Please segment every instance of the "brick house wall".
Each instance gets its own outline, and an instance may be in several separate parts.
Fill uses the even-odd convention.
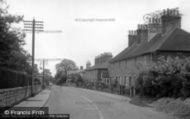
[[[124,60],[118,62],[112,63],[110,63],[108,70],[109,70],[109,74],[111,79],[112,84],[116,78],[117,79],[118,79],[119,84],[127,87],[128,89],[131,86],[135,86],[135,80],[134,80],[138,75],[140,71],[141,71],[148,68],[152,61],[151,59],[151,55],[143,55],[145,56],[140,56],[135,58]],[[132,79],[131,82],[129,81],[131,76]]]
[[[109,70],[109,74],[111,79],[111,82],[114,83],[116,79],[117,81],[118,79],[119,84],[125,86],[127,90],[128,89],[131,87],[135,87],[136,79],[137,78],[139,73],[144,70],[148,69],[153,63],[157,62],[159,58],[163,57],[166,59],[169,57],[173,58],[177,57],[182,58],[188,57],[190,56],[190,52],[157,52],[153,54],[149,54],[133,58],[113,63],[110,63],[108,70]],[[131,76],[131,80],[130,78]]]

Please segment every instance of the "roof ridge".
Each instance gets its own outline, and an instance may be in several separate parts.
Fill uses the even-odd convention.
[[[172,29],[163,35],[164,34],[158,33],[148,42],[149,41],[138,43],[136,43],[132,45],[131,46],[126,48],[112,59],[111,62],[112,63],[120,61],[131,58],[135,57],[149,53],[157,51],[160,51],[166,49],[166,51],[169,47],[171,48],[169,49],[174,48],[175,51],[177,49],[174,47],[179,47],[182,49],[180,50],[185,49],[185,50],[190,52],[190,47],[189,49],[188,44],[190,44],[190,33],[180,28],[174,28],[176,29]],[[182,45],[185,43],[186,44],[187,45]],[[183,35],[183,37],[179,36],[182,35]],[[184,42],[184,43],[182,43],[180,42]],[[180,46],[177,45],[179,44]],[[184,39],[181,39],[182,38]]]

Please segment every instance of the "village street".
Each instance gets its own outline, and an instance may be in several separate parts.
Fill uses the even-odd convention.
[[[134,105],[130,103],[130,98],[122,96],[107,93],[101,92],[85,89],[80,88],[70,87],[52,86],[51,93],[48,100],[45,105],[49,107],[49,113],[52,114],[70,114],[70,119],[173,119],[173,117],[171,117],[163,113],[155,111],[153,108],[149,107],[143,107]]]

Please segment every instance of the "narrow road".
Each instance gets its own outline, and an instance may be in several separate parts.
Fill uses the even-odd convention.
[[[152,108],[148,107],[142,107],[134,105],[129,103],[130,99],[126,97],[107,93],[95,91],[84,89],[71,87],[67,87],[53,86],[52,89],[51,93],[47,102],[45,106],[49,106],[49,113],[52,114],[70,114],[71,119],[173,119],[173,117],[171,117],[163,113],[155,111]]]

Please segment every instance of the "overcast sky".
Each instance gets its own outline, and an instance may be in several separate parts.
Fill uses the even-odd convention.
[[[111,52],[114,56],[128,46],[128,41],[127,37],[128,33],[128,30],[136,28],[137,24],[143,23],[143,16],[147,13],[162,9],[169,8],[179,7],[183,15],[182,24],[182,28],[190,32],[190,1],[188,0],[6,0],[10,6],[9,11],[14,14],[23,15],[25,20],[30,20],[34,19],[44,21],[44,30],[62,30],[62,33],[41,33],[36,35],[36,58],[66,58],[71,59],[76,62],[77,66],[85,66],[86,61],[90,60],[93,65],[94,63],[94,57],[104,52]],[[31,53],[31,34],[28,33],[26,39],[26,43],[25,49]],[[54,66],[56,62],[49,62],[47,66],[49,68],[55,73]],[[90,22],[88,19],[94,20]]]

